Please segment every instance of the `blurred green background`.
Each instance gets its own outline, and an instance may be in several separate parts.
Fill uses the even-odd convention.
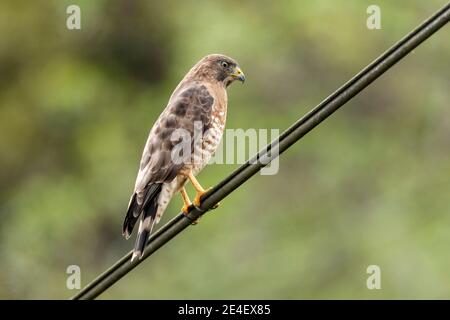
[[[67,265],[80,265],[83,286],[132,248],[134,241],[121,237],[121,226],[148,131],[182,76],[203,56],[210,53],[226,53],[239,61],[247,77],[247,84],[230,86],[227,128],[277,128],[283,130],[444,4],[446,0],[414,1],[237,1],[25,1],[1,1],[0,15],[0,298],[65,299],[76,293],[66,288]],[[223,201],[221,207],[184,232],[100,297],[117,299],[330,298],[450,298],[450,29],[445,27],[282,156],[277,176],[257,176]],[[213,185],[233,170],[237,165],[215,165],[207,167],[198,178],[205,186]],[[382,7],[382,30],[368,30],[366,9],[372,3]],[[66,7],[71,4],[80,5],[82,30],[66,29]],[[366,289],[366,267],[373,264],[381,266],[381,290]],[[179,212],[182,201],[177,195],[165,215],[162,224]]]

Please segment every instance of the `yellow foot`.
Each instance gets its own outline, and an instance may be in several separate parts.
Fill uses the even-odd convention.
[[[186,205],[186,203],[181,209],[182,214],[183,214],[187,217],[189,213],[189,209],[187,209],[191,206],[190,205]],[[198,223],[200,219],[201,218],[197,218],[196,220],[191,222],[192,226],[193,225],[199,224]]]
[[[185,204],[181,209],[181,210],[184,215],[188,215],[189,211],[189,209],[188,209],[190,205]]]
[[[193,204],[198,207],[201,203],[201,197],[210,190],[213,188],[208,188],[208,189],[201,192],[197,192],[197,193],[194,199]],[[212,209],[215,209],[219,207],[220,206],[220,202],[219,202],[213,206]]]
[[[199,191],[198,190],[194,199],[193,204],[198,207],[199,205],[200,207],[201,201],[201,197],[210,190],[213,188],[208,188],[207,190]]]

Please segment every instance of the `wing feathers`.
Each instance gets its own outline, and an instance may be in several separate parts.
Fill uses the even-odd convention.
[[[133,193],[132,197],[131,197],[127,213],[124,220],[122,234],[128,239],[130,236],[136,222],[144,208],[146,208],[151,201],[157,201],[158,196],[161,190],[161,184],[152,184],[147,187],[145,194],[144,192],[143,201],[139,201],[137,193]]]
[[[150,132],[145,146],[140,164],[140,168],[135,186],[135,191],[131,198],[123,226],[124,237],[129,238],[136,222],[141,215],[140,224],[133,254],[133,259],[142,256],[148,237],[155,223],[159,197],[162,183],[170,183],[185,165],[185,163],[176,163],[172,158],[172,152],[180,140],[172,140],[172,134],[178,129],[182,129],[190,135],[191,154],[187,160],[193,155],[194,145],[194,121],[202,121],[204,133],[211,125],[211,111],[214,103],[214,99],[205,85],[195,83],[175,91],[166,108],[158,119]]]

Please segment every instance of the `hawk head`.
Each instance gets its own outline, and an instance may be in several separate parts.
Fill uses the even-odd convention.
[[[235,60],[231,58],[224,55],[218,54],[212,54],[205,57],[198,62],[194,67],[190,73],[193,73],[193,77],[202,80],[217,81],[221,83],[226,87],[236,80],[241,81],[243,84],[245,80],[245,76],[238,64]]]

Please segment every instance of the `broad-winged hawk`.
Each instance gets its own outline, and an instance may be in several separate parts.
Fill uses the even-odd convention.
[[[168,104],[151,129],[142,157],[134,191],[131,197],[123,226],[124,237],[129,238],[136,222],[140,217],[140,222],[132,259],[141,258],[149,235],[155,223],[159,221],[173,195],[180,190],[184,203],[182,210],[185,214],[191,203],[184,187],[185,183],[190,180],[197,193],[194,201],[194,205],[199,205],[201,196],[205,191],[195,177],[203,168],[214,153],[220,142],[225,126],[227,107],[227,94],[226,89],[233,81],[238,80],[244,83],[245,77],[236,61],[224,55],[212,54],[201,59],[187,74],[175,89],[170,98]],[[179,159],[173,159],[178,154],[175,148],[181,144],[182,137],[179,132],[189,135],[189,155],[185,154]],[[195,138],[195,132],[198,125],[201,132],[200,139]]]

